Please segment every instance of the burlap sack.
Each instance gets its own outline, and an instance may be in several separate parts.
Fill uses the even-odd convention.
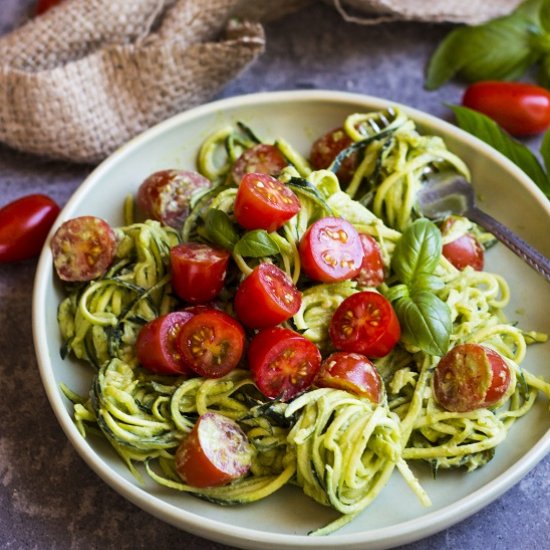
[[[264,36],[261,24],[252,22],[276,18],[315,0],[69,0],[0,39],[0,140],[17,149],[59,159],[93,163],[100,161],[133,136],[174,114],[209,100],[231,79],[248,66],[264,49]],[[520,0],[430,0],[324,0],[335,5],[346,19],[371,23],[400,19],[475,21],[492,17],[511,10]],[[362,15],[358,18],[347,13],[347,7]]]

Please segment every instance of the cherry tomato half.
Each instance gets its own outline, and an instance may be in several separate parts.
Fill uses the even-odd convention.
[[[226,250],[215,248],[205,244],[195,243],[184,243],[173,247],[170,251],[170,255],[172,274],[172,285],[175,292],[180,298],[192,303],[206,303],[216,297],[223,287],[230,257],[230,253]]]
[[[28,259],[38,255],[42,248],[49,232],[60,210],[59,206],[49,197],[39,194],[32,194],[20,198],[6,205],[0,209],[0,262],[13,262]]]
[[[299,334],[291,330],[280,327],[273,327],[259,332],[251,341],[248,354],[249,364],[253,379],[261,392],[268,398],[279,398],[286,402],[306,390],[313,382],[319,370],[321,362],[321,356],[317,346]]]
[[[300,241],[299,250],[302,267],[306,275],[312,279],[323,282],[336,282],[356,277],[360,271],[364,256],[363,249],[359,235],[353,226],[342,218],[326,217],[314,222],[308,229]]]
[[[251,172],[267,174],[276,177],[288,164],[288,162],[276,146],[269,144],[258,144],[242,152],[240,157],[236,160],[232,170],[232,178],[237,185],[240,183],[244,175]]]
[[[193,313],[184,311],[168,313],[153,320],[144,325],[138,334],[136,342],[136,352],[139,363],[148,370],[161,375],[179,375],[194,374],[186,366],[176,345],[177,336],[185,323],[193,317]]]
[[[199,417],[192,430],[180,443],[175,456],[176,470],[181,478],[188,484],[195,487],[209,487],[220,486],[246,475],[251,467],[252,459],[252,448],[246,435],[235,421],[215,412],[207,412]]]
[[[357,353],[339,352],[335,352],[325,359],[322,364],[314,384],[320,387],[327,387],[344,390],[362,397],[366,397],[371,401],[376,404],[380,403],[383,391],[383,385],[382,380],[375,365],[365,356]]]
[[[479,344],[467,343],[455,346],[441,359],[435,369],[433,379],[433,389],[436,400],[444,409],[454,412],[465,412],[481,408],[493,407],[506,395],[511,383],[511,375],[509,367],[500,354],[493,350]]]
[[[339,153],[354,143],[342,127],[332,130],[319,138],[313,143],[310,155],[310,162],[314,169],[318,170],[328,168]],[[336,175],[341,183],[347,183],[351,180],[358,164],[358,157],[357,153],[351,153],[343,162]]]
[[[251,172],[244,175],[240,183],[234,206],[234,212],[237,222],[247,230],[263,229],[269,232],[275,231],[296,214],[300,209],[300,201],[289,187],[271,176],[260,173]]]
[[[276,266],[268,263],[263,263],[258,265],[246,279],[242,282],[237,291],[234,303],[237,316],[243,324],[251,328],[264,328],[282,323],[294,315],[299,309],[301,305],[301,294],[283,271]]]
[[[54,264],[58,276],[64,281],[77,282],[89,281],[105,274],[112,263],[115,256],[117,243],[115,233],[109,224],[103,219],[93,216],[82,216],[65,221],[56,231],[51,241],[51,246]]]
[[[232,317],[224,312],[214,309],[198,313],[183,325],[177,336],[176,344],[186,366],[201,376],[209,378],[219,378],[230,372],[238,365],[243,353],[245,342],[245,334],[241,325]]]
[[[137,197],[137,205],[147,216],[164,224],[180,230],[189,213],[191,199],[195,193],[208,189],[213,184],[206,178],[195,171],[170,169],[155,172],[143,181],[138,190]]]
[[[385,277],[384,268],[380,247],[377,241],[371,236],[365,233],[359,233],[364,255],[359,273],[356,277],[357,282],[363,286],[376,287],[383,283]]]
[[[491,118],[512,135],[517,136],[528,136],[537,134],[546,130],[550,124],[550,92],[544,88],[531,84],[516,82],[482,81],[471,85],[465,91],[462,102],[464,106],[482,113]]]
[[[400,335],[400,325],[396,314],[390,302],[382,295],[373,291],[365,291],[351,295],[342,302],[333,315],[329,328],[329,334],[332,342],[336,349],[344,351],[359,353],[371,357],[379,358],[388,354],[398,342]]]
[[[465,267],[470,266],[474,269],[479,271],[483,269],[484,265],[484,251],[483,247],[474,235],[470,233],[465,233],[454,240],[443,245],[442,250],[443,256],[455,267],[462,271]],[[451,218],[447,218],[441,226],[441,231],[444,236],[449,233],[454,222]]]
[[[35,11],[36,15],[39,15],[49,10],[49,9],[62,2],[64,0],[38,0]]]

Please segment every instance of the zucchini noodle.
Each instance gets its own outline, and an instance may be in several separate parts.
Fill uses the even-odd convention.
[[[313,388],[287,403],[267,398],[260,393],[245,365],[218,379],[155,375],[139,366],[135,349],[136,336],[145,323],[184,306],[171,289],[170,249],[181,242],[205,242],[229,248],[233,260],[218,300],[220,307],[232,314],[234,295],[239,284],[260,262],[271,262],[284,270],[302,293],[301,308],[285,325],[316,344],[324,357],[334,351],[328,329],[334,312],[345,299],[365,289],[355,280],[324,284],[315,283],[302,274],[299,245],[310,224],[326,216],[346,218],[358,231],[371,235],[379,245],[386,279],[376,290],[388,296],[406,291],[392,270],[392,258],[403,232],[418,216],[415,198],[429,172],[451,169],[469,179],[468,167],[444,145],[442,138],[418,134],[413,122],[397,108],[379,112],[350,114],[341,124],[353,144],[337,155],[330,168],[313,171],[306,158],[282,137],[273,142],[289,164],[277,177],[297,195],[301,210],[276,231],[263,235],[265,247],[258,255],[236,247],[243,234],[233,215],[237,189],[232,170],[241,153],[263,141],[242,123],[217,130],[203,142],[198,154],[197,169],[213,182],[213,187],[191,198],[191,211],[180,232],[154,221],[134,222],[133,200],[127,200],[124,207],[125,226],[115,230],[118,243],[114,264],[105,275],[88,283],[67,286],[67,296],[58,307],[58,320],[62,341],[62,357],[69,355],[93,365],[94,375],[89,396],[79,396],[62,384],[61,390],[74,405],[74,420],[82,435],[103,435],[139,481],[144,472],[158,484],[220,504],[244,504],[265,498],[288,483],[299,487],[316,502],[334,508],[342,516],[312,534],[326,535],[346,525],[374,500],[397,469],[423,506],[431,502],[411,468],[412,461],[425,461],[436,471],[460,467],[470,471],[488,463],[514,423],[530,411],[540,393],[550,399],[550,384],[522,368],[529,344],[546,341],[546,335],[526,331],[508,322],[503,311],[510,301],[510,290],[503,276],[467,267],[460,271],[441,255],[433,275],[441,284],[433,292],[451,312],[450,347],[464,343],[478,343],[498,351],[511,371],[511,386],[496,406],[458,413],[445,410],[435,401],[432,377],[440,357],[430,355],[411,342],[400,341],[388,355],[374,361],[384,383],[382,403],[376,404],[340,389]],[[222,487],[198,488],[185,484],[176,471],[175,452],[201,415],[212,410],[238,422],[253,448],[250,473]],[[495,239],[465,218],[457,217],[450,233],[442,237],[444,244],[469,231],[487,248]],[[335,173],[349,155],[356,155],[356,171],[346,188],[342,188]]]

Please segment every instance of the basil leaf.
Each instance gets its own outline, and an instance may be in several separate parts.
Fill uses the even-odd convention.
[[[206,235],[211,242],[220,246],[230,251],[232,251],[239,238],[238,232],[227,214],[221,210],[213,208],[209,208],[204,217]]]
[[[418,219],[409,226],[403,233],[396,246],[392,259],[392,267],[395,273],[401,282],[409,285],[414,285],[416,279],[424,274],[429,274],[433,272],[440,258],[442,249],[441,233],[434,223],[426,219]]]
[[[409,297],[398,299],[394,304],[395,310],[399,319],[403,341],[414,346],[431,355],[442,356],[448,351],[452,324],[450,308],[434,294],[424,291],[412,293]]]
[[[462,106],[450,106],[456,117],[457,122],[460,127],[490,145],[512,161],[528,175],[546,195],[550,197],[550,183],[548,177],[534,153],[527,147],[514,139],[500,128],[494,121],[487,116]],[[550,156],[550,146],[549,139],[544,139],[541,152],[546,163]]]
[[[238,241],[233,249],[234,253],[238,254],[244,257],[252,257],[256,258],[270,256],[280,253],[278,245],[265,230],[254,230],[248,232]]]
[[[435,275],[426,273],[418,274],[412,285],[413,292],[418,291],[425,291],[434,292],[443,288],[444,284],[443,280],[439,277]]]
[[[550,31],[550,2],[546,1],[540,2],[536,2],[541,4],[538,12],[538,16],[540,27],[546,32]]]

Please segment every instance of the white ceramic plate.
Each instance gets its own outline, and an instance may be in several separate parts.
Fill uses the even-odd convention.
[[[385,548],[425,537],[467,517],[503,493],[529,471],[550,449],[550,418],[544,398],[515,426],[490,463],[474,473],[446,472],[433,479],[427,470],[416,470],[433,503],[432,508],[424,509],[397,473],[374,503],[349,525],[327,538],[308,538],[307,532],[336,517],[333,512],[318,505],[293,487],[288,487],[264,501],[244,507],[224,508],[149,483],[140,487],[107,443],[93,438],[84,441],[71,420],[71,406],[58,390],[61,382],[83,395],[89,390],[92,371],[86,366],[70,360],[61,360],[59,354],[60,341],[56,320],[56,309],[61,297],[60,288],[53,275],[51,254],[47,246],[40,259],[35,282],[33,321],[36,352],[45,389],[60,424],[79,454],[116,491],[146,511],[178,527],[203,537],[244,548],[371,548]],[[84,214],[100,215],[114,224],[122,224],[122,203],[127,194],[134,193],[144,177],[159,169],[177,167],[193,168],[198,146],[209,133],[227,124],[242,120],[265,138],[284,137],[305,154],[316,137],[338,125],[352,112],[386,108],[388,101],[365,96],[334,92],[305,91],[259,94],[233,98],[206,105],[174,117],[141,135],[119,150],[97,168],[80,187],[63,210],[57,223]],[[417,122],[422,131],[441,135],[451,149],[469,164],[482,206],[546,254],[550,256],[550,240],[546,237],[550,219],[549,202],[529,179],[511,163],[481,142],[443,121],[411,109],[405,109]],[[511,285],[514,297],[507,311],[510,319],[519,321],[522,327],[550,333],[550,317],[546,308],[550,302],[550,285],[501,245],[487,253],[487,269],[504,274]],[[524,367],[539,375],[550,362],[550,344],[530,347]]]

